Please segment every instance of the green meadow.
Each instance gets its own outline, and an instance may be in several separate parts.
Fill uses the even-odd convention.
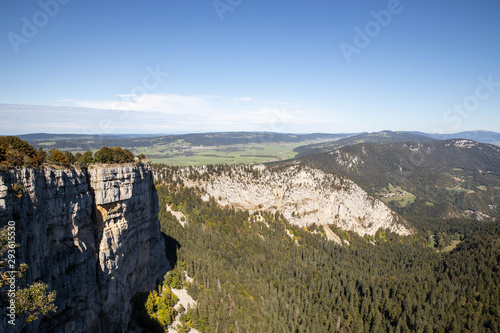
[[[232,164],[249,163],[262,163],[289,159],[294,158],[296,154],[293,149],[304,144],[304,142],[299,143],[279,143],[227,145],[214,147],[198,147],[184,146],[180,143],[141,148],[131,150],[137,155],[143,153],[154,163],[163,163],[182,166],[191,165],[217,164],[222,163]]]

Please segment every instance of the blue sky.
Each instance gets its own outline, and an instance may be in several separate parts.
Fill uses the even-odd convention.
[[[3,0],[0,4],[0,134],[46,133],[171,133],[239,130],[293,132],[354,132],[388,130],[411,130],[446,133],[478,129],[500,131],[500,1],[403,1],[302,0],[228,0],[100,1],[54,0],[26,1]]]

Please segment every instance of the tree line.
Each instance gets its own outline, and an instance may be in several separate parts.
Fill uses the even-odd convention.
[[[0,168],[5,169],[19,166],[36,167],[40,166],[44,163],[51,163],[68,167],[76,164],[82,167],[95,163],[109,164],[122,163],[130,163],[135,161],[134,154],[127,149],[119,147],[108,147],[104,146],[94,153],[90,150],[83,153],[78,152],[74,154],[69,151],[62,151],[52,148],[46,151],[41,147],[37,150],[27,142],[20,139],[14,136],[0,136]],[[146,158],[142,153],[137,158],[141,160]]]

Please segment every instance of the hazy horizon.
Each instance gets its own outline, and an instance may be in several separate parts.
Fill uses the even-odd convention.
[[[231,131],[212,131],[190,132],[181,132],[149,133],[80,133],[60,132],[62,133],[44,132],[8,133],[0,133],[0,135],[24,136],[29,135],[55,135],[60,136],[64,135],[79,136],[122,136],[145,137],[155,137],[175,135],[209,134],[226,133],[263,133],[289,135],[306,135],[319,134],[336,135],[334,134],[343,135],[358,135],[366,133],[369,134],[373,134],[383,132],[393,132],[412,133],[426,135],[446,135],[446,136],[464,133],[489,133],[500,134],[499,132],[484,130],[474,130],[449,133],[432,133],[417,131],[410,131],[390,130],[386,129],[381,131],[369,132],[282,132],[260,131],[241,131],[237,130]]]
[[[500,3],[490,0],[477,4],[464,1],[376,1],[357,3],[346,1],[307,3],[300,1],[198,1],[187,3],[170,1],[150,2],[127,1],[87,2],[48,0],[27,3],[7,0],[0,4],[0,50],[2,55],[0,100],[1,132],[7,134],[28,133],[127,134],[182,133],[236,131],[261,131],[291,133],[356,133],[386,130],[437,133],[453,133],[478,129],[500,132],[500,44],[495,42],[500,38]]]

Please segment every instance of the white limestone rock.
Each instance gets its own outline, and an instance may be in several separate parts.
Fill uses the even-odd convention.
[[[129,300],[137,291],[147,291],[155,288],[157,279],[161,279],[170,267],[165,255],[164,243],[161,237],[158,216],[158,200],[149,165],[129,165],[93,166],[87,170],[59,170],[48,168],[18,168],[0,173],[0,227],[12,220],[16,222],[16,239],[20,246],[17,253],[18,262],[25,262],[30,266],[26,276],[28,281],[42,280],[48,284],[50,289],[57,291],[56,305],[57,313],[27,325],[19,318],[13,332],[20,332],[23,328],[30,332],[126,332],[132,308]],[[23,190],[13,191],[13,186]]]
[[[201,186],[223,206],[230,205],[235,208],[253,210],[279,211],[293,224],[300,226],[306,226],[315,223],[319,225],[325,225],[334,224],[345,230],[351,230],[361,235],[373,235],[380,229],[386,229],[402,235],[407,235],[411,233],[404,220],[396,214],[381,201],[369,195],[355,183],[345,178],[300,165],[292,165],[272,169],[258,164],[254,169],[259,171],[259,176],[255,178],[253,173],[244,171],[244,167],[235,167],[231,174],[224,173],[220,176],[210,175],[209,179],[201,182]],[[189,186],[200,186],[200,181],[193,182],[188,179],[190,168],[179,171],[184,177],[185,184]],[[201,168],[199,172],[205,171]]]

